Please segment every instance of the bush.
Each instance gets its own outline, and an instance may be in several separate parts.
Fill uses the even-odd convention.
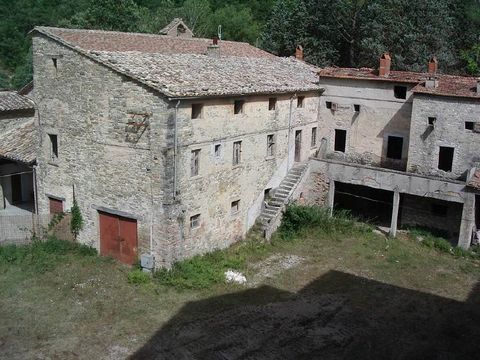
[[[127,276],[128,280],[129,283],[134,284],[144,284],[150,282],[151,278],[150,274],[142,271],[143,270],[137,269],[133,269],[135,270],[130,271]]]
[[[317,206],[311,206],[289,205],[284,212],[281,225],[279,230],[283,238],[292,238],[301,230],[308,227],[313,227],[318,228],[324,232],[330,234],[335,232],[343,234],[364,233],[371,231],[371,227],[366,224],[358,223],[354,217],[347,211],[343,210],[337,211],[331,217],[329,209]]]
[[[443,252],[450,253],[452,250],[452,246],[446,239],[440,238],[436,238],[434,241],[434,247],[438,250]]]

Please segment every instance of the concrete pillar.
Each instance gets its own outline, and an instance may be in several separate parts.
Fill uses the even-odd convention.
[[[389,234],[392,238],[396,236],[397,228],[398,217],[400,198],[400,194],[398,191],[394,191],[393,204],[392,209],[391,224]]]
[[[0,210],[4,209],[5,207],[5,199],[3,189],[3,180],[4,179],[0,178]]]
[[[458,246],[464,249],[467,249],[471,246],[472,232],[475,222],[475,194],[469,193],[465,193],[465,201],[463,207],[460,229],[458,242]]]
[[[333,214],[334,204],[335,184],[335,183],[333,179],[330,179],[329,183],[328,200],[328,205],[330,216],[334,215]]]

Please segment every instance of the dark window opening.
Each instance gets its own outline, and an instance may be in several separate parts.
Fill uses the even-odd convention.
[[[304,106],[304,101],[305,97],[303,96],[299,96],[297,99],[297,108],[303,108]]]
[[[58,62],[57,58],[52,58],[52,62],[55,69],[57,69],[58,65],[57,60]]]
[[[269,98],[269,110],[272,111],[270,110],[274,110],[276,109],[277,99],[278,98]]]
[[[388,136],[387,145],[387,158],[400,160],[402,159],[403,139],[402,137],[392,136]]]
[[[231,203],[231,213],[234,214],[238,213],[239,209],[239,206],[240,200],[236,200]]]
[[[442,217],[446,217],[448,209],[447,206],[439,204],[431,204],[431,213],[436,216]]]
[[[315,147],[317,144],[317,127],[313,127],[311,131],[311,147]]]
[[[395,98],[402,99],[406,99],[407,91],[407,87],[405,86],[394,86],[394,94]]]
[[[474,130],[474,122],[465,122],[465,129],[468,130]]]
[[[434,126],[436,122],[436,117],[428,117],[428,125],[430,126]]]
[[[360,112],[360,105],[358,104],[354,104],[354,111],[356,112]]]
[[[332,109],[332,102],[328,101],[326,103],[326,108],[328,109]]]
[[[438,169],[448,172],[451,172],[452,170],[454,152],[454,148],[450,147],[440,147],[439,154]]]
[[[199,173],[199,166],[200,154],[200,150],[198,149],[196,150],[192,150],[191,153],[191,176],[197,176]]]
[[[202,116],[203,104],[192,104],[191,118],[194,119],[201,118]]]
[[[200,214],[197,214],[190,217],[190,228],[193,229],[198,228],[200,225]]]
[[[232,162],[234,166],[240,164],[241,160],[241,148],[242,142],[240,141],[238,141],[233,143],[233,162]]]
[[[239,114],[243,113],[243,109],[245,101],[243,100],[235,100],[234,105],[234,114]]]
[[[215,157],[219,158],[221,155],[221,144],[216,144],[214,147],[214,153]]]
[[[51,134],[49,134],[50,144],[50,156],[52,160],[54,160],[58,159],[58,139],[57,135]]]
[[[347,132],[346,130],[336,129],[335,130],[335,137],[334,150],[336,151],[345,152],[346,148],[346,136]]]
[[[273,157],[275,154],[275,138],[274,134],[270,134],[272,135],[267,135],[267,156],[269,157]]]

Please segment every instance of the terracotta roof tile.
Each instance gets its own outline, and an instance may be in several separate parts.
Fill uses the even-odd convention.
[[[150,54],[135,52],[91,52],[92,56],[115,67],[120,71],[128,73],[171,97],[213,96],[250,94],[261,93],[287,93],[306,91],[320,90],[316,73],[318,69],[305,63],[292,58],[279,58],[275,57],[271,59],[239,57],[223,57],[216,58],[205,55],[188,54],[180,55]]]
[[[110,31],[69,29],[46,27],[35,27],[34,31],[36,30],[45,34],[57,37],[73,46],[88,51],[116,51],[114,52],[135,51],[149,53],[174,54],[205,54],[207,50],[207,46],[212,43],[212,39],[196,38],[186,38],[152,34],[116,32]],[[276,56],[244,42],[222,41],[219,40],[219,44],[222,50],[222,54],[226,56],[271,58]]]
[[[15,128],[3,134],[0,134],[0,157],[16,161],[20,161],[29,164],[36,162],[36,150],[38,146],[38,134],[33,120],[30,121]]]
[[[3,112],[19,110],[34,110],[34,103],[27,97],[20,95],[14,91],[0,91],[0,112]]]
[[[318,74],[320,78],[334,78],[358,80],[362,80],[383,81],[399,83],[407,83],[415,85],[412,91],[415,93],[421,93],[442,96],[464,97],[471,98],[476,98],[480,99],[480,95],[477,92],[477,79],[473,77],[468,77],[439,74],[434,75],[437,80],[438,87],[432,88],[426,88],[425,83],[433,74],[403,71],[391,71],[388,76],[379,76],[377,69],[365,68],[348,68],[328,67],[320,70]]]

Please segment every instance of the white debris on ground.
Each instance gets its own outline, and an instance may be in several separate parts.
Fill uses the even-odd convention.
[[[225,272],[225,276],[226,282],[230,283],[234,282],[235,283],[241,284],[245,284],[247,281],[246,277],[241,273],[236,271],[230,270],[229,270]]]
[[[257,285],[265,279],[271,278],[281,273],[286,270],[296,267],[302,263],[306,259],[296,255],[285,255],[275,254],[260,262],[253,266],[253,270],[255,270],[255,274],[252,279],[251,282],[252,285]]]

